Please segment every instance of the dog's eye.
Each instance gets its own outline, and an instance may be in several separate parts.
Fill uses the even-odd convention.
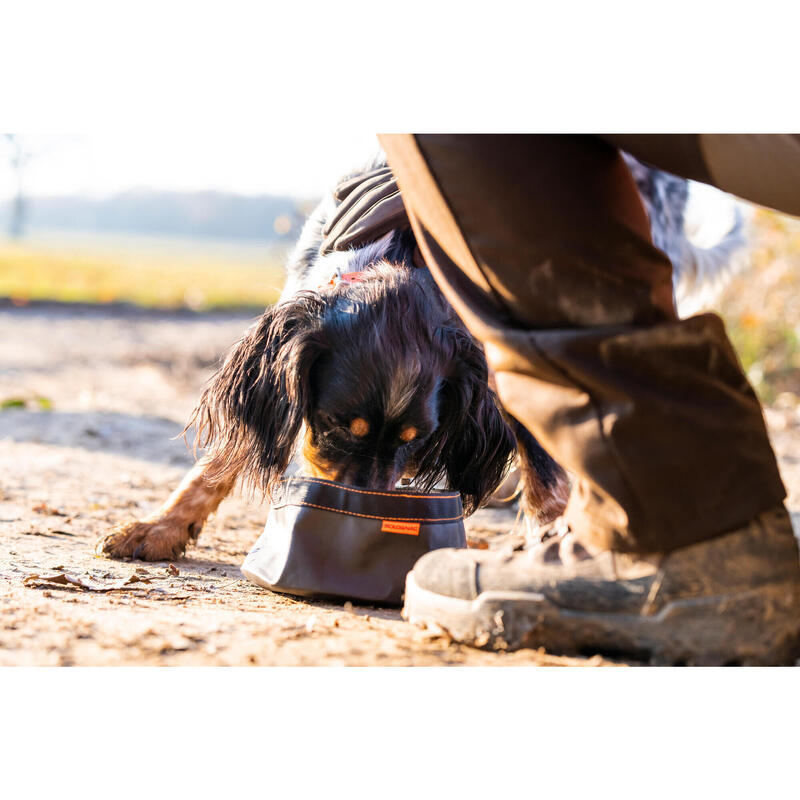
[[[370,429],[369,423],[364,419],[360,417],[356,417],[350,422],[349,429],[354,436],[361,438],[367,435]]]
[[[413,441],[417,437],[418,433],[417,429],[413,426],[407,426],[406,428],[402,429],[399,435],[400,440],[407,443]]]

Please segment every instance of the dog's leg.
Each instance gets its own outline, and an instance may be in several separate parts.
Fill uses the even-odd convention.
[[[546,524],[554,520],[563,512],[568,500],[570,491],[570,482],[566,472],[541,446],[532,434],[516,420],[511,418],[514,432],[518,446],[520,470],[522,474],[523,488],[521,500],[524,512],[536,525]]]
[[[203,457],[186,475],[179,486],[158,511],[140,520],[119,525],[98,541],[95,552],[117,558],[129,557],[150,561],[174,559],[182,555],[188,543],[197,538],[207,518],[231,491],[235,483],[235,477],[213,482],[207,478],[208,460]]]

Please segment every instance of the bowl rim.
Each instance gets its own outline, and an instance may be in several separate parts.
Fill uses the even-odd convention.
[[[374,520],[431,523],[457,522],[464,519],[463,505],[460,493],[451,491],[441,492],[381,491],[362,488],[318,478],[302,476],[292,476],[283,480],[272,504],[275,509],[288,506],[300,506]]]
[[[281,479],[281,485],[303,482],[325,485],[364,495],[381,496],[396,498],[408,497],[414,499],[436,499],[447,500],[461,497],[460,493],[456,491],[435,490],[431,492],[420,492],[412,490],[396,490],[384,491],[374,490],[310,476],[296,475]]]

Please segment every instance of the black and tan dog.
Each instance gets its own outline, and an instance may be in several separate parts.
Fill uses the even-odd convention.
[[[338,191],[325,198],[309,218],[287,266],[287,282],[281,297],[232,349],[206,389],[193,416],[199,444],[208,450],[164,505],[153,516],[115,528],[97,544],[99,551],[112,556],[157,560],[177,558],[241,477],[268,495],[290,467],[309,475],[378,490],[392,489],[402,478],[424,491],[440,485],[461,492],[467,514],[482,506],[499,486],[518,452],[526,514],[542,524],[560,515],[570,492],[568,477],[520,424],[503,412],[490,385],[486,360],[479,344],[466,331],[415,254],[416,242],[402,215],[389,215],[396,227],[378,231],[366,245],[348,246],[350,232],[341,230],[342,210],[348,203],[357,211],[358,191],[384,181],[384,201],[402,205],[386,164],[380,160],[341,180]],[[654,227],[654,240],[667,251],[679,247],[685,261],[683,212],[686,201],[685,182],[632,163]],[[349,214],[349,228],[359,227],[358,214]]]

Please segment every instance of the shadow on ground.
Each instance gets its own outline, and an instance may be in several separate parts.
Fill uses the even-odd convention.
[[[0,440],[78,448],[89,451],[115,453],[138,459],[173,465],[189,466],[195,462],[190,448],[194,433],[189,433],[185,441],[181,435],[183,426],[176,421],[160,417],[96,411],[80,412],[34,411],[23,409],[7,409],[0,412]]]

